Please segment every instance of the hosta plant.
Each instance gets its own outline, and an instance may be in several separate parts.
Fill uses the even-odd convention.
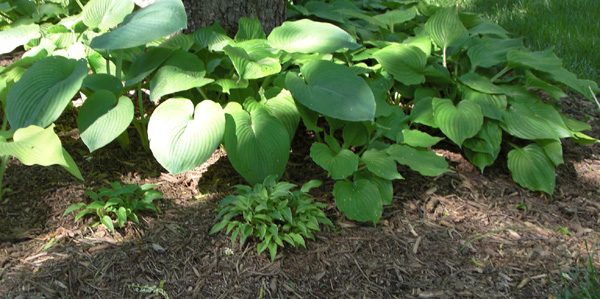
[[[88,204],[84,203],[72,204],[62,215],[66,215],[72,212],[79,211],[76,215],[74,221],[91,214],[96,216],[98,220],[93,222],[91,226],[95,226],[101,223],[111,231],[114,231],[114,221],[120,228],[130,220],[139,224],[137,213],[146,210],[150,210],[159,213],[159,209],[152,203],[154,200],[162,198],[162,194],[154,189],[155,185],[147,184],[140,186],[133,184],[122,185],[118,182],[112,182],[110,188],[100,188],[98,193],[86,189],[85,194],[89,196],[92,202]]]
[[[307,193],[311,188],[320,186],[321,182],[314,180],[303,185],[300,190],[291,191],[296,185],[284,182],[276,182],[275,176],[268,176],[262,184],[257,184],[253,187],[242,185],[235,186],[234,194],[227,197],[220,202],[217,219],[223,219],[214,225],[210,233],[216,233],[222,230],[231,235],[232,244],[238,242],[242,245],[251,237],[258,242],[257,249],[259,254],[268,249],[271,259],[274,260],[279,247],[284,247],[284,242],[297,248],[301,245],[305,247],[305,238],[314,239],[314,232],[319,230],[319,224],[333,225],[321,209],[326,205],[313,201],[311,196]]]

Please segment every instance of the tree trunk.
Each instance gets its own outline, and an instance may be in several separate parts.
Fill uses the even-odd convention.
[[[188,16],[188,28],[185,32],[192,32],[202,27],[209,26],[214,23],[218,23],[227,30],[229,36],[233,36],[237,33],[238,23],[238,19],[242,17],[258,17],[266,33],[269,34],[273,28],[278,26],[285,21],[287,0],[183,0],[184,5]]]

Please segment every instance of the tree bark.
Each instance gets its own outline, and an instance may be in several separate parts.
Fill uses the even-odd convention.
[[[220,24],[223,28],[227,30],[229,36],[234,36],[237,31],[239,18],[244,17],[258,17],[267,35],[276,27],[285,21],[287,0],[183,0],[184,5],[188,16],[188,29],[184,32],[192,32],[202,27],[209,26],[216,22]]]

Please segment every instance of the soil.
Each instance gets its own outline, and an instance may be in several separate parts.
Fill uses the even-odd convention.
[[[335,224],[335,228],[325,227],[303,248],[285,247],[272,262],[266,253],[257,255],[255,241],[251,240],[243,246],[233,246],[225,233],[208,234],[215,221],[217,203],[237,184],[245,184],[220,150],[202,166],[180,175],[170,175],[139,145],[136,130],[129,131],[134,147],[125,151],[115,143],[90,154],[80,139],[76,126],[77,110],[67,110],[56,124],[63,145],[75,160],[86,180],[82,183],[60,167],[23,166],[16,158],[9,161],[4,178],[4,200],[0,205],[0,298],[160,298],[167,295],[172,298],[539,298],[552,296],[562,284],[560,273],[580,268],[592,253],[588,250],[598,237],[600,230],[600,145],[580,146],[564,140],[565,163],[557,168],[556,192],[553,197],[529,191],[512,182],[505,161],[499,160],[482,174],[452,148],[435,150],[448,160],[454,172],[433,178],[421,176],[407,168],[398,167],[405,179],[394,182],[395,196],[392,204],[384,208],[383,217],[377,225],[351,221],[338,211],[331,194],[334,182],[307,156],[313,139],[302,126],[293,142],[290,161],[283,179],[299,185],[311,179],[321,179],[324,185],[310,192],[317,201],[327,204],[326,214]],[[165,198],[156,202],[163,213],[140,213],[140,225],[128,224],[112,233],[102,226],[90,228],[91,218],[74,222],[74,214],[62,215],[70,204],[88,201],[83,191],[107,187],[112,181],[140,184],[154,183]],[[600,139],[600,125],[595,107],[584,99],[573,96],[563,101],[564,113],[592,124],[590,135]],[[564,227],[572,234],[564,234]]]

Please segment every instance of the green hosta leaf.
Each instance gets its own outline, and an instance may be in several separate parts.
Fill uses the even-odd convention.
[[[560,140],[538,140],[538,144],[543,150],[546,155],[553,164],[555,166],[557,166],[564,163],[563,156],[562,146]]]
[[[412,110],[410,114],[410,120],[413,122],[420,123],[429,126],[433,128],[437,128],[438,126],[435,119],[433,109],[433,97],[427,97],[416,101]],[[395,135],[394,137],[391,139],[395,139]]]
[[[6,99],[9,92],[12,87],[22,76],[25,73],[26,69],[19,67],[15,67],[8,70],[4,70],[5,72],[0,74],[0,100],[2,104],[2,107],[6,107]]]
[[[433,106],[435,121],[445,135],[459,146],[462,146],[463,141],[468,138],[475,136],[481,128],[484,118],[479,105],[470,101],[462,101],[455,107],[451,100],[446,99],[434,98],[433,101]]]
[[[416,130],[403,129],[401,134],[398,135],[397,142],[406,144],[415,147],[428,147],[432,146],[436,144],[445,138],[435,137],[423,132]]]
[[[332,53],[341,49],[355,49],[360,47],[347,32],[332,24],[303,19],[298,21],[286,21],[281,26],[274,29],[268,37],[269,43],[274,47],[290,53]]]
[[[257,17],[251,19],[249,18],[243,17],[238,20],[239,25],[238,27],[238,31],[235,37],[235,41],[238,42],[249,40],[260,39],[266,39],[266,35],[264,31],[260,22]]]
[[[248,80],[262,78],[271,75],[279,73],[282,68],[276,55],[273,54],[262,46],[258,45],[258,47],[254,47],[251,51],[247,52],[244,48],[228,46],[222,48],[229,57],[233,63],[236,70],[242,79]],[[253,43],[268,46],[265,41],[252,41]]]
[[[434,152],[426,149],[412,147],[404,145],[395,144],[386,149],[389,155],[400,164],[409,166],[413,170],[427,176],[437,176],[446,172],[451,172],[448,168],[448,164],[445,159]]]
[[[411,20],[416,16],[416,9],[412,8],[408,8],[410,9],[405,9],[389,10],[385,13],[377,15],[373,17],[376,21],[386,25],[387,29],[393,31],[394,26],[397,24],[401,24]]]
[[[465,42],[468,37],[468,33],[467,30],[459,18],[458,11],[456,6],[451,6],[439,10],[432,16],[428,20],[425,24],[425,29],[428,31],[431,38],[440,48],[444,50],[452,46],[458,46]]]
[[[105,31],[120,24],[126,16],[133,11],[135,4],[130,0],[91,0],[84,6],[82,14],[84,24],[91,28],[98,28],[101,30]]]
[[[87,75],[87,64],[84,59],[78,61],[58,56],[52,56],[40,60],[27,70],[18,82],[14,84],[7,96],[6,115],[13,130],[31,125],[46,127],[56,120],[61,114],[70,101],[80,88],[83,80]]]
[[[562,69],[562,60],[557,57],[552,51],[552,49],[548,49],[543,51],[531,52],[512,50],[507,53],[508,62],[508,66],[513,67],[525,67],[541,71],[548,72],[553,72]]]
[[[94,92],[102,90],[107,90],[111,92],[116,96],[120,96],[123,92],[123,87],[122,83],[119,79],[114,76],[107,74],[101,73],[99,74],[93,74],[89,75],[83,80],[81,89],[85,94],[89,96]]]
[[[220,105],[209,100],[205,100],[194,106],[191,101],[183,98],[172,98],[159,105],[151,116],[148,126],[148,136],[152,152],[157,161],[171,173],[176,174],[190,170],[198,166],[211,156],[224,136],[225,118],[223,110]]]
[[[237,75],[236,75],[231,79],[218,79],[214,81],[215,82],[208,87],[215,90],[219,92],[230,94],[232,89],[242,89],[246,88],[250,85],[249,84],[248,80],[238,79]]]
[[[351,219],[358,221],[370,221],[376,224],[380,218],[383,210],[383,205],[378,188],[375,184],[367,180],[359,179],[354,182],[346,181],[339,181],[335,183],[333,193],[337,207]]]
[[[425,82],[425,77],[423,74],[427,61],[427,55],[421,50],[415,46],[400,44],[394,44],[374,53],[373,56],[382,66],[384,70],[391,74],[398,81],[406,85],[417,85]]]
[[[474,90],[489,94],[501,94],[504,90],[500,87],[495,85],[487,78],[483,76],[479,75],[475,73],[467,73],[460,77],[461,82],[470,88]]]
[[[344,149],[337,153],[333,152],[326,144],[316,142],[311,146],[310,155],[314,162],[326,170],[333,179],[337,180],[346,178],[354,173],[358,168],[358,164],[359,160],[358,156],[348,149]]]
[[[502,128],[508,133],[516,137],[533,140],[540,139],[556,139],[570,137],[572,136],[571,130],[566,127],[559,114],[552,106],[541,103],[535,103],[513,102],[503,116]]]
[[[365,163],[368,170],[375,175],[379,177],[383,178],[387,180],[402,179],[403,177],[399,174],[397,170],[397,166],[394,160],[388,153],[374,149],[370,149],[365,151],[361,157],[361,161]]]
[[[600,142],[600,140],[594,138],[580,132],[575,132],[574,135],[574,137],[572,137],[572,141],[578,144],[583,145],[589,145],[594,144]]]
[[[526,70],[526,87],[530,89],[532,88],[541,90],[546,92],[555,99],[559,99],[565,97],[569,96],[563,92],[560,88],[544,81],[535,76],[532,72]]]
[[[596,82],[588,80],[584,80],[578,79],[574,73],[570,72],[563,68],[559,68],[552,71],[550,73],[551,78],[558,82],[566,85],[582,95],[586,96],[587,99],[591,101],[595,101],[595,94],[600,93],[600,90]]]
[[[161,0],[137,11],[127,16],[121,24],[121,25],[112,31],[96,37],[91,42],[90,47],[98,49],[106,49],[108,50],[129,48],[144,45],[158,39],[173,33],[179,30],[187,28],[187,18],[184,6],[181,0]]]
[[[130,99],[126,97],[117,98],[112,92],[105,90],[101,90],[89,96],[81,107],[77,121],[82,140],[91,152],[106,145],[115,139],[127,129],[133,119],[134,113],[134,106]]]
[[[54,124],[45,129],[34,125],[26,127],[16,130],[13,136],[13,142],[0,142],[0,156],[9,155],[13,156],[20,160],[24,165],[38,165],[47,166],[56,164],[66,166],[68,166],[62,154],[62,148],[60,140],[54,131]]]
[[[394,190],[392,181],[387,179],[382,178],[375,175],[369,171],[363,171],[356,173],[354,177],[354,182],[362,179],[367,180],[376,185],[379,190],[380,195],[383,205],[388,205],[392,203],[393,198],[394,194],[393,195]]]
[[[344,18],[342,13],[338,12],[332,4],[319,1],[309,1],[302,7],[298,7],[306,9],[305,15],[313,15],[318,17],[322,19],[329,20],[339,23],[344,23]]]
[[[212,51],[222,51],[223,48],[233,42],[233,40],[227,36],[226,30],[221,27],[220,25],[215,23],[213,25],[201,28],[197,31],[192,34],[192,37],[197,44],[202,48],[206,48]]]
[[[174,52],[166,62],[162,65],[153,78],[150,85],[150,99],[154,101],[165,95],[194,88],[203,86],[212,82],[213,80],[205,77],[206,72],[203,62],[195,55],[181,50]]]
[[[484,116],[495,120],[502,120],[502,117],[507,108],[508,103],[506,95],[496,95],[479,92],[468,88],[465,88],[462,92],[462,96],[463,100],[467,100],[475,102],[479,105]]]
[[[469,48],[467,54],[471,62],[471,69],[473,70],[478,67],[488,68],[503,63],[507,61],[507,51],[519,49],[523,47],[522,39],[502,39],[482,38],[479,44]]]
[[[342,134],[343,139],[344,143],[342,147],[347,148],[351,146],[357,147],[362,146],[366,144],[368,140],[369,132],[366,126],[361,122],[348,122],[344,127]]]
[[[188,51],[194,46],[194,42],[193,38],[189,35],[185,34],[178,34],[171,36],[171,37],[160,44],[159,47],[166,48],[174,50],[181,50]]]
[[[545,154],[543,149],[538,144],[531,144],[523,148],[516,147],[508,153],[508,167],[512,174],[513,180],[523,187],[533,191],[542,191],[552,195],[555,187],[555,167]]]
[[[301,72],[304,79],[293,73],[288,73],[286,77],[286,85],[296,100],[306,107],[323,115],[347,121],[360,121],[373,120],[375,112],[375,100],[371,90],[364,80],[359,77],[352,74],[347,66],[339,65],[329,61],[311,61],[301,67]]]
[[[290,91],[283,89],[274,97],[270,98],[266,101],[265,105],[271,113],[274,116],[283,124],[288,133],[290,142],[291,142],[294,136],[300,120],[300,115],[292,97]]]
[[[466,155],[469,160],[483,172],[486,167],[492,165],[498,156],[501,148],[502,138],[502,131],[495,121],[486,120],[483,125],[479,133],[473,138],[465,140],[464,144],[463,144]]]
[[[584,122],[579,121],[575,119],[561,113],[560,112],[560,116],[563,121],[568,128],[573,131],[577,132],[589,130],[592,130],[592,127],[588,124]]]
[[[281,177],[285,169],[289,156],[290,145],[288,132],[278,119],[273,116],[264,108],[259,106],[250,113],[246,112],[236,103],[229,103],[226,108],[226,128],[223,140],[229,160],[234,168],[252,185],[263,182],[266,177],[270,175]]]
[[[4,29],[0,32],[0,54],[8,53],[10,52],[19,46],[26,44],[32,39],[39,38],[40,36],[40,29],[39,25],[33,24],[27,25],[19,25],[15,27]]]

